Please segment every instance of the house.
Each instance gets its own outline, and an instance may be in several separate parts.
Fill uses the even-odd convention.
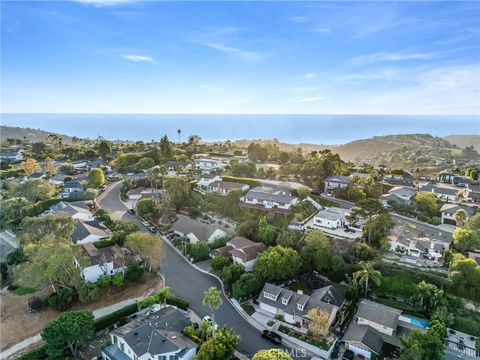
[[[86,160],[79,160],[71,162],[72,167],[77,170],[83,169],[87,169],[89,162]]]
[[[86,281],[94,283],[102,276],[107,275],[111,276],[117,273],[124,273],[126,270],[128,265],[131,261],[131,257],[126,254],[125,250],[118,247],[117,246],[98,249],[91,243],[86,243],[82,245],[84,254],[90,259],[90,265],[82,269],[82,278]],[[75,263],[79,266],[78,262]]]
[[[44,172],[36,172],[32,173],[29,177],[29,179],[44,179],[46,177],[46,173]]]
[[[129,200],[133,201],[134,203],[141,199],[147,198],[151,198],[153,200],[157,203],[161,202],[163,194],[163,191],[159,189],[145,188],[137,188],[133,189],[130,189],[126,194]]]
[[[101,158],[93,160],[92,160],[88,162],[87,166],[89,170],[95,168],[102,167],[107,165],[107,162],[103,159],[99,159]]]
[[[64,185],[64,180],[66,176],[62,174],[57,174],[51,177],[50,176],[49,182],[54,185]]]
[[[466,201],[467,197],[467,189],[461,189],[455,188],[451,186],[447,186],[443,185],[444,186],[430,184],[426,184],[421,186],[419,190],[423,192],[431,192],[435,194],[439,200],[444,201],[450,202],[454,203],[457,202],[457,197],[459,194],[463,194]]]
[[[249,189],[249,185],[244,184],[240,183],[231,182],[227,181],[222,181],[216,180],[207,185],[205,190],[209,193],[214,194],[225,196],[227,196],[231,191],[236,190],[243,192]]]
[[[266,250],[266,245],[262,242],[257,243],[241,236],[237,236],[232,239],[226,243],[226,246],[216,249],[212,251],[212,256],[223,256],[231,258],[233,262],[242,265],[245,271],[252,271],[257,260],[257,256],[262,252]]]
[[[190,243],[196,243],[200,241],[204,242],[211,243],[216,239],[224,237],[228,234],[225,231],[215,226],[198,221],[183,215],[179,215],[177,221],[173,225],[171,229],[175,232],[174,233],[182,237],[190,239]]]
[[[74,231],[72,235],[72,240],[73,244],[77,245],[91,243],[104,239],[109,238],[111,235],[108,229],[102,223],[97,220],[92,220],[88,221],[82,220],[76,220]]]
[[[291,194],[288,190],[276,187],[270,186],[260,186],[254,188],[250,190],[240,199],[243,203],[255,206],[259,208],[270,209],[278,208],[284,210],[290,210],[292,206],[298,202],[298,199]]]
[[[70,202],[61,201],[49,208],[51,209],[46,212],[49,213],[53,213],[64,212],[71,216],[72,218],[85,221],[90,221],[94,220],[94,217],[87,202],[82,201]]]
[[[448,184],[453,184],[453,182],[455,175],[447,172],[443,172],[438,175],[437,180],[438,182]]]
[[[196,179],[198,179],[197,188],[200,190],[206,190],[207,187],[211,184],[216,181],[222,181],[222,179],[219,175],[213,174],[206,174],[206,173],[201,175]]]
[[[400,186],[413,187],[414,185],[413,180],[409,178],[404,178],[403,176],[395,175],[385,175],[382,181],[387,184],[393,186]]]
[[[164,165],[167,170],[171,171],[175,171],[181,168],[185,169],[187,167],[187,163],[185,161],[181,160],[176,160],[178,161],[167,161]]]
[[[209,159],[205,158],[195,159],[195,166],[201,170],[204,171],[220,170],[223,169],[223,164],[221,161],[217,160]]]
[[[387,206],[389,201],[394,201],[401,204],[407,205],[411,205],[411,198],[416,194],[416,190],[412,188],[405,186],[396,186],[390,189],[387,194],[382,195],[382,202]]]
[[[469,177],[461,176],[457,175],[446,172],[441,172],[443,173],[440,173],[437,179],[439,183],[449,184],[461,187],[465,187],[469,185],[470,181]]]
[[[426,321],[409,316],[403,316],[402,311],[391,307],[368,300],[364,299],[359,302],[357,311],[349,325],[347,330],[343,338],[346,348],[350,350],[355,354],[368,359],[381,354],[385,346],[401,349],[402,345],[400,339],[409,335],[412,331],[416,330],[424,332],[428,324]]]
[[[465,211],[467,215],[467,219],[473,215],[473,209],[467,206],[461,206],[457,204],[445,204],[440,208],[441,214],[441,223],[443,224],[447,224],[457,226],[457,222],[455,214],[460,209],[466,210]]]
[[[321,210],[314,216],[312,224],[315,227],[327,228],[332,229],[336,229],[342,227],[348,226],[348,222],[346,218],[348,215],[349,211],[346,209],[334,207],[326,208]]]
[[[80,181],[76,180],[65,181],[64,186],[63,193],[60,195],[63,197],[67,197],[78,198],[83,196],[84,190],[83,186],[81,185]]]
[[[434,264],[440,264],[443,255],[443,251],[449,247],[450,243],[427,236],[420,230],[418,230],[415,226],[408,223],[404,223],[393,227],[387,236],[389,244],[390,251],[403,255],[408,256],[405,261],[416,265],[419,259],[425,259],[432,260]]]
[[[166,306],[143,317],[138,318],[110,332],[111,344],[102,349],[102,359],[107,360],[144,360],[148,359],[163,360],[192,360],[195,356],[197,351],[198,345],[182,334],[181,332],[190,322],[185,313],[171,306]]]
[[[1,149],[0,152],[0,161],[4,161],[17,162],[22,160],[23,158],[22,150],[20,148],[16,147],[11,147],[9,148]]]
[[[274,316],[283,316],[284,320],[291,324],[299,324],[304,327],[309,321],[308,313],[310,309],[317,308],[327,311],[330,315],[328,325],[330,327],[334,324],[338,311],[346,302],[345,297],[332,286],[327,286],[316,290],[310,295],[304,295],[301,291],[295,292],[270,283],[266,283],[261,292],[258,299],[260,309]]]
[[[335,189],[346,189],[351,179],[349,176],[330,176],[325,179],[324,184],[324,192],[328,192]]]
[[[467,198],[467,201],[472,203],[479,204],[480,204],[480,186],[475,186],[470,184],[469,187]]]

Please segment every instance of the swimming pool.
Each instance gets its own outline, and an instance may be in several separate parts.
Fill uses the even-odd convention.
[[[415,317],[406,315],[402,315],[401,317],[400,315],[401,320],[402,320],[411,324],[419,327],[426,328],[428,325],[428,321],[419,319]]]

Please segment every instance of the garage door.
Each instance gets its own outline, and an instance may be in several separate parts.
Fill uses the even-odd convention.
[[[363,355],[365,358],[370,359],[371,357],[371,352],[367,350],[363,349],[352,344],[349,344],[348,349],[355,353],[357,355]]]
[[[456,225],[456,221],[453,219],[449,219],[445,218],[444,220],[444,224],[455,225]]]

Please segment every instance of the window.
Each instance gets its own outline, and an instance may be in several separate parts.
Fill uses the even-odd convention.
[[[122,351],[125,351],[123,342],[119,342],[120,348]]]
[[[264,297],[272,300],[276,301],[276,297],[273,295],[269,293],[265,292],[264,293]]]
[[[301,311],[303,311],[304,307],[305,306],[301,304],[297,304],[297,309]]]
[[[282,299],[282,304],[287,305],[288,304],[288,300],[283,298]]]

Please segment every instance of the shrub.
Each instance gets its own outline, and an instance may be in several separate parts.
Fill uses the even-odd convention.
[[[167,298],[166,301],[167,304],[175,306],[181,309],[186,311],[189,307],[189,303],[186,301],[180,298],[176,297],[170,297],[172,298]]]
[[[104,329],[111,325],[112,325],[119,321],[125,317],[130,315],[138,311],[138,307],[136,303],[128,305],[123,308],[103,317],[100,318],[95,321],[95,331],[99,331]]]
[[[124,284],[124,278],[122,273],[118,273],[112,276],[112,284],[116,287],[122,287]]]
[[[71,306],[75,300],[77,295],[75,291],[71,289],[67,288],[59,288],[56,293],[52,293],[47,299],[48,306],[52,307],[60,311],[64,311],[71,307]]]
[[[217,256],[212,259],[211,264],[212,269],[216,271],[220,271],[226,267],[230,265],[231,261],[230,259],[224,256]]]
[[[26,295],[32,293],[36,291],[36,289],[34,288],[26,287],[22,286],[18,286],[12,291],[15,295],[20,296]]]
[[[99,277],[96,283],[99,287],[103,288],[108,286],[109,285],[110,285],[111,280],[110,276],[106,275],[102,275],[104,276]]]
[[[103,248],[110,247],[116,244],[115,240],[100,240],[93,243],[95,247],[95,248],[99,249]]]
[[[221,238],[217,238],[208,246],[212,249],[216,249],[225,246],[226,244],[229,240],[229,238],[225,237],[219,237]]]
[[[134,282],[138,282],[141,278],[144,272],[144,269],[136,264],[130,264],[127,269],[127,271],[125,275],[125,278],[129,281]]]
[[[187,244],[187,253],[192,259],[193,257],[193,262],[197,262],[205,260],[209,258],[209,249],[208,244],[207,244],[203,242],[198,242],[194,244]]]
[[[97,285],[93,283],[88,282],[84,282],[80,287],[78,292],[78,296],[80,301],[86,303],[84,302],[96,301],[96,300],[100,299],[100,291]]]
[[[18,360],[43,360],[48,358],[46,351],[47,345],[43,345],[41,346],[31,350],[16,358]]]

